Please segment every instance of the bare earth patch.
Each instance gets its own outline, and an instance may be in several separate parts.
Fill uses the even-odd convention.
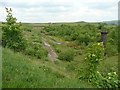
[[[51,44],[47,44],[49,43],[43,38],[43,41],[44,45],[48,52],[48,58],[53,61],[57,60],[58,55],[57,57],[57,55],[50,45]]]

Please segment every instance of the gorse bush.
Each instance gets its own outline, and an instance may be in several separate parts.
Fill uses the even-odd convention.
[[[58,59],[68,61],[70,62],[71,61],[74,59],[74,50],[70,49],[66,49],[68,50],[63,51],[65,52],[61,51],[58,55]]]
[[[16,51],[24,50],[26,47],[25,39],[23,38],[21,28],[21,23],[17,23],[16,21],[18,20],[12,16],[12,11],[10,7],[10,9],[6,8],[6,11],[8,15],[7,16],[6,21],[8,22],[3,23],[2,28],[3,31],[2,40],[3,41],[2,44],[5,48],[6,47],[10,48]]]

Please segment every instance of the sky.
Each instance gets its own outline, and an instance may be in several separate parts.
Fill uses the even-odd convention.
[[[93,22],[107,21],[112,20],[117,20],[118,18],[118,4],[119,0],[0,0],[0,21],[5,21],[7,13],[6,14],[5,7],[12,8],[13,14],[13,16],[17,18],[18,22],[23,22],[40,23],[57,22],[76,22],[80,21]]]

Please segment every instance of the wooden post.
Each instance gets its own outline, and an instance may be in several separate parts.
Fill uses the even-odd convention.
[[[104,42],[103,43],[105,50],[104,56],[105,54],[106,56],[106,48],[107,36],[108,32],[106,31],[102,31],[101,33],[101,37],[100,42]]]
[[[104,47],[106,47],[107,37],[108,32],[102,31],[101,34],[101,40],[99,41],[103,42]]]

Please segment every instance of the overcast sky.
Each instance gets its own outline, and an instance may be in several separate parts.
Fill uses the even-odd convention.
[[[98,21],[116,20],[118,19],[118,1],[120,0],[0,0],[0,21],[5,21],[6,16],[5,7],[10,7],[12,8],[14,17],[15,17],[19,20],[17,21],[26,22],[66,22],[87,21],[91,22]]]

